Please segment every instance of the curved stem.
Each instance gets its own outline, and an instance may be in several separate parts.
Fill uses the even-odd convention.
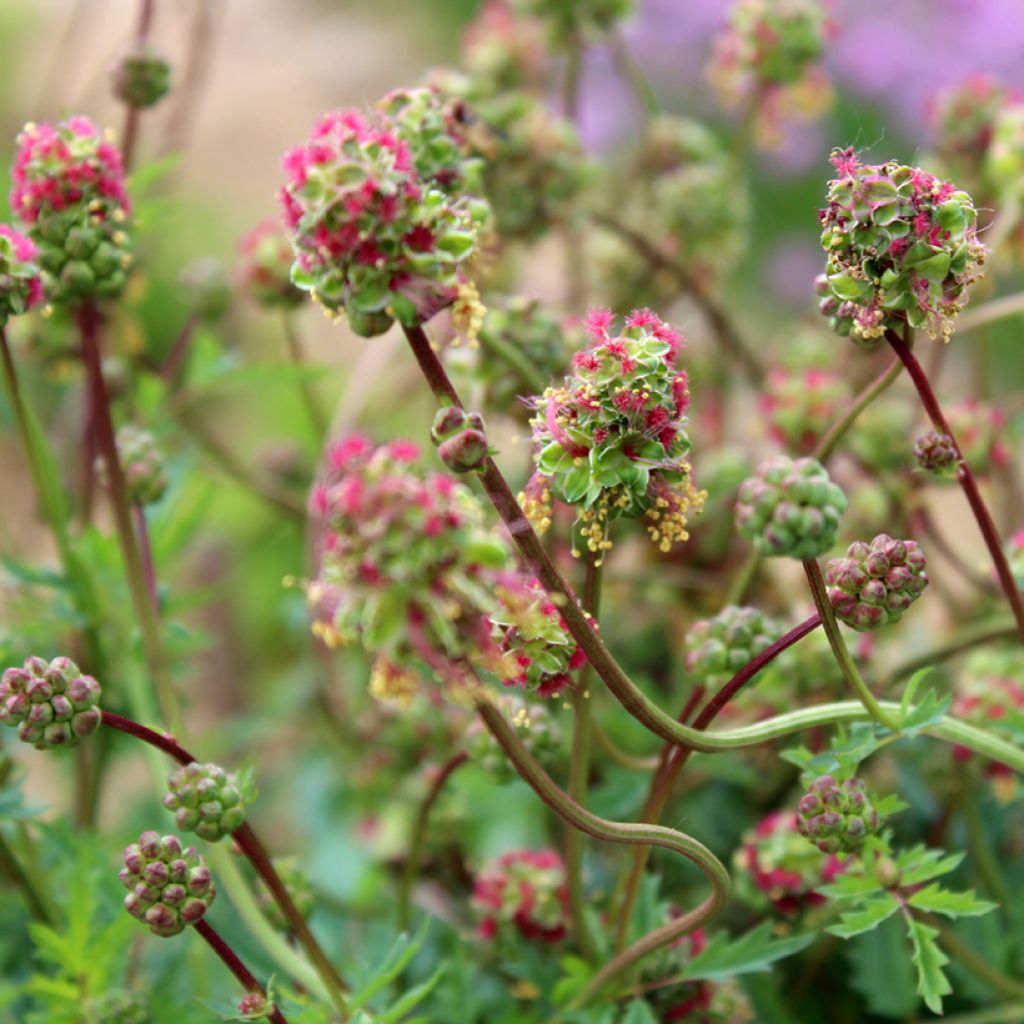
[[[591,220],[617,235],[632,246],[643,259],[654,269],[664,270],[674,278],[681,289],[688,294],[704,315],[723,348],[734,357],[754,386],[759,387],[763,384],[765,372],[758,358],[745,342],[727,313],[721,307],[683,266],[663,253],[644,236],[610,215],[594,213]]]
[[[827,637],[834,656],[848,684],[861,701],[875,722],[887,728],[897,731],[896,721],[885,712],[862,677],[845,643],[833,610],[819,565],[815,559],[805,559],[802,564]]]
[[[833,423],[819,441],[812,456],[822,462],[827,461],[840,441],[853,425],[864,409],[889,388],[899,376],[902,368],[900,360],[895,357],[878,376],[872,381],[855,397],[839,419]]]
[[[892,330],[887,330],[885,337],[906,368],[917,390],[923,405],[935,429],[951,438],[960,461],[957,476],[990,553],[1001,586],[1008,600],[1017,623],[1019,636],[1024,642],[1024,602],[1004,553],[1000,536],[978,487],[976,480],[943,413],[922,366],[913,353],[909,345]]]
[[[729,877],[725,868],[707,848],[689,835],[654,824],[613,822],[596,816],[578,804],[554,783],[532,755],[498,709],[485,700],[477,703],[477,711],[521,776],[556,814],[575,828],[602,841],[621,844],[649,844],[672,850],[697,865],[712,884],[712,894],[695,909],[659,929],[619,954],[602,967],[570,1003],[570,1009],[588,1004],[616,977],[653,950],[688,933],[716,914],[726,903],[730,889]]]
[[[194,925],[195,930],[200,934],[240,983],[247,992],[258,994],[266,997],[266,991],[260,984],[226,941],[204,918]],[[267,1017],[274,1024],[287,1024],[286,1018],[275,1007]]]
[[[660,760],[657,756],[650,756],[634,755],[621,748],[601,726],[596,718],[592,723],[592,735],[598,747],[615,763],[628,770],[642,773],[653,771],[658,767]]]
[[[574,722],[570,760],[568,792],[571,799],[579,803],[585,801],[590,768],[592,703],[589,688],[590,666],[583,668],[572,698]],[[565,855],[568,889],[568,898],[573,933],[582,952],[589,961],[596,957],[596,945],[587,923],[586,912],[586,898],[583,885],[583,836],[577,829],[570,824],[565,835]],[[597,621],[600,611],[602,552],[588,552],[583,599],[583,608]]]
[[[549,383],[529,360],[524,356],[520,350],[500,336],[488,331],[482,331],[478,339],[481,347],[486,349],[506,362],[510,368],[516,372],[528,386],[533,394],[541,395]]]
[[[232,834],[235,842],[264,882],[286,918],[292,931],[301,944],[326,985],[337,1009],[344,1014],[346,1005],[344,994],[347,988],[344,981],[314,936],[279,875],[260,840],[246,821]],[[102,724],[137,738],[159,749],[183,765],[197,761],[195,757],[171,737],[157,732],[132,720],[105,710],[102,715]]]
[[[468,760],[468,756],[464,751],[455,755],[447,761],[437,770],[426,795],[420,805],[412,828],[411,839],[403,871],[398,903],[398,922],[400,930],[407,931],[410,925],[412,896],[428,821],[432,810],[449,778],[463,764]]]

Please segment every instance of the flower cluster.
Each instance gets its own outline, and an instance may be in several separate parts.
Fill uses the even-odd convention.
[[[689,631],[687,638],[688,652],[686,662],[687,668],[696,681],[713,691],[717,690],[757,655],[782,636],[781,626],[756,608],[728,605],[713,618],[696,621]]]
[[[822,903],[824,899],[815,889],[832,880],[842,867],[834,856],[828,857],[807,843],[799,831],[796,813],[776,812],[765,817],[745,837],[735,856],[738,893],[750,904],[763,907],[767,902],[780,914],[794,916],[809,907]]]
[[[120,153],[87,118],[76,116],[56,124],[28,124],[19,135],[12,175],[11,208],[37,246],[45,295],[53,302],[69,302],[117,296],[124,287],[131,262],[131,240],[125,228],[131,208],[125,185]]]
[[[427,471],[418,464],[420,449],[409,441],[395,441],[378,447],[359,434],[332,445],[327,454],[326,480],[314,488],[310,508],[323,526],[320,575],[306,590],[310,602],[319,612],[314,631],[329,644],[359,642],[380,656],[370,688],[382,696],[410,695],[417,689],[419,673],[447,673],[472,652],[484,657],[493,652],[485,609],[491,608],[495,586],[515,578],[508,568],[511,553],[504,541],[484,531],[479,503],[467,488],[448,475]]]
[[[858,541],[850,545],[845,557],[830,560],[827,566],[827,581],[829,585],[829,599],[838,619],[859,631],[869,631],[897,622],[927,586],[926,559],[918,544],[912,540],[896,540],[885,534],[879,534],[869,543]]]
[[[164,494],[168,485],[168,480],[164,458],[151,433],[132,425],[127,425],[118,430],[116,441],[118,453],[130,501],[135,504],[144,505],[156,503]],[[95,464],[101,481],[108,484],[109,476],[104,459],[100,456]]]
[[[39,268],[36,263],[38,249],[31,240],[6,224],[0,224],[0,328],[4,327],[10,317],[22,314],[39,304],[43,298],[43,287]]]
[[[823,853],[830,854],[856,852],[867,838],[878,830],[880,822],[878,813],[869,800],[863,780],[856,778],[838,781],[832,775],[824,775],[812,782],[806,794],[801,798],[798,809],[797,826],[800,833],[806,837]]]
[[[996,469],[1005,469],[1011,465],[1013,458],[1011,449],[1007,441],[1007,420],[1001,409],[974,399],[966,399],[946,407],[946,417],[951,430],[959,445],[962,455],[976,473],[987,474]]]
[[[505,854],[493,865],[481,871],[475,878],[472,903],[480,918],[479,933],[484,938],[490,939],[514,926],[525,939],[558,942],[567,935],[568,897],[565,867],[561,857],[553,850],[521,850]]]
[[[146,831],[140,836],[139,841],[124,849],[124,866],[118,875],[122,883],[130,891],[124,901],[125,909],[134,917],[147,924],[153,934],[167,938],[178,934],[188,925],[198,923],[215,899],[216,891],[209,869],[194,847],[183,848],[179,839],[175,835],[160,836],[156,831]]]
[[[149,108],[155,105],[169,93],[171,84],[171,66],[161,52],[148,42],[134,42],[115,64],[112,70],[112,82],[114,94],[129,107],[139,109]]]
[[[739,490],[735,511],[738,531],[753,541],[762,553],[771,556],[786,556],[802,559],[814,558],[826,552],[834,543],[839,522],[847,504],[843,491],[832,482],[824,466],[812,458],[791,459],[785,456],[779,456],[761,463],[756,474],[744,481]]]
[[[832,161],[838,176],[829,183],[826,207],[818,212],[823,229],[820,241],[827,255],[825,282],[817,286],[829,289],[819,306],[837,332],[871,345],[889,329],[898,329],[905,323],[948,339],[953,329],[953,320],[967,300],[969,287],[982,276],[986,250],[977,237],[975,208],[968,194],[922,170],[893,162],[877,165],[862,165],[852,149],[834,151]]]
[[[815,368],[793,373],[780,367],[769,371],[761,399],[761,410],[767,418],[771,435],[780,443],[800,451],[809,453],[825,432],[837,413],[848,390],[839,376],[829,371]]]
[[[496,594],[498,609],[490,614],[494,641],[504,655],[502,679],[506,686],[516,686],[547,696],[558,696],[570,683],[570,674],[587,664],[587,656],[569,631],[559,609],[535,578],[524,584],[517,579],[512,585],[499,588]]]
[[[32,656],[25,659],[22,667],[8,667],[0,678],[0,724],[18,727],[19,738],[39,750],[76,745],[79,739],[93,733],[101,725],[102,713],[99,707],[101,688],[93,677],[82,674],[76,665],[67,657],[59,657],[49,662],[42,658]]]
[[[497,705],[519,731],[521,740],[541,765],[546,766],[553,764],[562,752],[562,730],[558,721],[546,704],[528,701],[516,695],[504,694],[496,699]],[[491,733],[479,719],[474,719],[466,733],[466,750],[470,758],[497,784],[511,783],[519,778],[517,771]]]
[[[747,99],[754,104],[759,137],[765,145],[779,142],[779,121],[785,115],[818,116],[831,104],[831,91],[821,63],[831,26],[820,0],[736,0],[725,25],[714,41],[709,77],[725,101],[732,104]]]
[[[590,343],[574,355],[572,375],[534,400],[536,413],[532,421],[536,471],[523,496],[528,516],[542,529],[550,506],[550,496],[576,508],[589,551],[600,552],[610,547],[609,524],[618,517],[647,517],[649,534],[664,552],[687,537],[687,512],[700,506],[704,496],[694,487],[687,455],[690,445],[685,428],[689,396],[687,376],[675,363],[683,341],[680,333],[647,309],[630,313],[620,334],[613,331],[614,318],[609,310],[595,310],[585,321]]]
[[[270,308],[291,309],[304,301],[304,293],[291,282],[291,271],[294,255],[288,236],[276,221],[270,220],[259,224],[240,239],[239,250],[242,258],[237,276],[241,287],[258,305]]]
[[[921,436],[915,441],[914,452],[918,466],[922,471],[941,476],[952,476],[960,462],[956,446],[949,435],[931,431]]]
[[[480,202],[457,201],[434,181],[422,175],[414,160],[414,151],[426,155],[428,148],[399,135],[382,113],[372,119],[350,110],[328,114],[315,126],[310,141],[285,155],[284,166],[288,181],[279,193],[286,225],[297,255],[291,278],[332,313],[344,309],[352,330],[367,337],[384,332],[395,319],[407,326],[419,324],[454,302],[464,275],[464,265],[476,247],[477,233],[484,214]]]
[[[163,798],[163,805],[175,814],[176,826],[182,831],[193,832],[201,838],[214,843],[239,828],[244,821],[246,804],[251,801],[253,795],[251,783],[247,777],[239,778],[216,765],[193,762],[177,769],[169,776],[167,784],[169,791]]]

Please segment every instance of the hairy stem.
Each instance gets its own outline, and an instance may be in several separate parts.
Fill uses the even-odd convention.
[[[457,769],[468,760],[468,755],[463,751],[448,759],[435,773],[426,795],[420,804],[412,827],[409,848],[403,870],[398,903],[398,925],[401,931],[409,930],[411,920],[412,896],[418,871],[427,826],[431,812],[447,782]]]
[[[897,730],[896,720],[886,713],[873,694],[861,675],[846,645],[829,598],[825,582],[816,559],[805,559],[802,564],[831,649],[847,683],[863,704],[875,722],[889,729]]]
[[[1001,586],[1009,602],[1017,623],[1019,636],[1024,642],[1024,602],[1006,558],[998,531],[978,487],[977,482],[943,413],[922,366],[905,340],[891,330],[887,330],[885,337],[907,370],[917,390],[925,410],[935,429],[951,438],[959,459],[957,478],[967,499],[989,551]]]
[[[247,992],[266,996],[266,991],[260,984],[226,941],[204,918],[194,925],[195,930],[202,936]],[[274,1024],[287,1024],[286,1017],[275,1007],[267,1018]]]

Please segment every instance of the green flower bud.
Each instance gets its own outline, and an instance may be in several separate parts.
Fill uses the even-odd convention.
[[[204,839],[215,842],[237,830],[244,822],[246,805],[256,796],[251,781],[245,776],[240,778],[215,765],[194,762],[176,769],[168,778],[169,792],[163,798],[164,806],[173,812],[179,830],[192,832]]]
[[[76,745],[79,739],[95,731],[101,723],[102,714],[98,705],[101,692],[100,686],[94,678],[82,674],[74,663],[66,657],[59,657],[48,663],[40,657],[28,657],[21,668],[13,667],[6,669],[0,679],[0,724],[18,727],[19,738],[40,750]]]
[[[135,42],[120,58],[112,70],[112,83],[114,94],[129,107],[143,109],[156,105],[170,91],[171,68],[169,63],[152,44]]]

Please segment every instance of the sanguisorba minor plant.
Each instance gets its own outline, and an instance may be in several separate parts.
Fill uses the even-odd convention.
[[[206,265],[192,268],[179,331],[162,347],[140,335],[134,283],[154,279],[145,174],[130,178],[144,112],[172,89],[171,69],[150,41],[153,3],[143,0],[137,32],[112,75],[127,116],[119,138],[83,115],[26,125],[16,142],[9,225],[0,225],[0,334],[6,402],[50,541],[41,562],[10,552],[11,612],[1,631],[0,724],[41,755],[23,759],[28,778],[56,777],[73,795],[74,832],[19,799],[20,754],[1,753],[0,872],[22,899],[2,913],[32,955],[6,945],[0,1010],[27,1022],[301,1021],[604,1024],[911,1019],[919,1008],[985,1008],[961,1020],[1016,1020],[1024,993],[1018,773],[1024,771],[1024,548],[1011,437],[994,406],[937,385],[949,339],[1024,306],[1013,296],[963,308],[1015,255],[1024,144],[1014,92],[975,80],[938,104],[943,135],[929,170],[836,148],[818,219],[794,227],[821,240],[820,314],[777,352],[736,311],[731,268],[751,238],[750,165],[794,115],[820,116],[830,95],[821,61],[834,26],[816,0],[736,0],[714,50],[710,79],[744,113],[729,143],[710,127],[665,113],[621,32],[629,0],[490,0],[466,34],[461,68],[439,70],[366,108],[328,112],[284,158],[279,221],[263,221],[242,240],[235,283]],[[182,499],[199,453],[304,541],[288,541],[290,585],[310,623],[315,698],[270,712],[288,718],[284,748],[237,710],[213,742],[250,766],[235,771],[191,754],[196,688],[183,685],[198,643],[187,640],[188,577],[158,575],[200,522]],[[291,365],[276,369],[321,452],[318,470],[260,466],[216,437],[195,410],[195,394],[225,370],[210,347],[232,289],[279,322]],[[416,439],[388,436],[393,413],[335,437],[324,386],[302,343],[302,311],[310,298],[366,353],[388,332],[404,334],[403,361],[439,408],[410,400],[403,425]],[[585,157],[575,134],[582,66],[594,48],[607,49],[644,112],[637,155],[599,165]],[[283,772],[313,857],[276,856],[257,834],[257,790]],[[229,1004],[196,949],[158,959],[106,900],[116,875],[127,913],[161,939],[198,932],[244,991]],[[561,241],[567,298],[559,309],[515,293],[517,268]],[[354,852],[380,861],[369,900],[337,895]],[[949,168],[997,208],[988,246],[978,220],[993,216],[945,174]],[[81,419],[70,435],[52,400],[59,392]],[[144,774],[124,771],[127,740],[141,744]],[[279,621],[281,650],[306,663]],[[398,405],[397,369],[379,384]],[[126,842],[118,875],[107,840]],[[704,338],[691,347],[677,312]]]

